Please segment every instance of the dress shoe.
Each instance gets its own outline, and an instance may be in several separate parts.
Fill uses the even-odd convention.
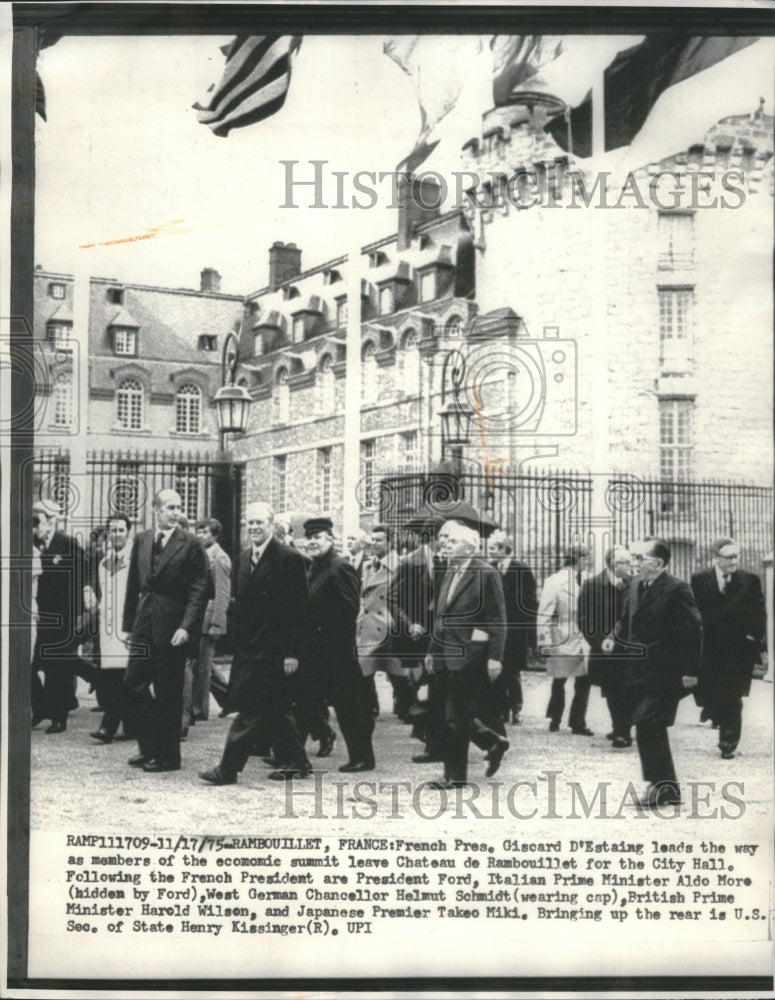
[[[92,739],[104,744],[108,744],[112,742],[113,736],[107,729],[101,727],[95,731],[94,731],[89,734]]]
[[[606,739],[610,741],[613,741],[616,737],[616,735],[614,731],[610,732],[606,734]]]
[[[296,767],[294,768],[282,768],[269,773],[268,778],[274,781],[286,781],[298,778],[305,778],[309,776],[311,772],[311,767]]]
[[[52,721],[51,725],[44,731],[48,734],[58,734],[66,731],[67,725],[66,721]]]
[[[503,757],[510,747],[509,741],[502,739],[488,752],[487,758],[488,764],[485,774],[486,777],[491,777],[499,770]]]
[[[411,757],[413,763],[423,764],[421,763],[443,762],[443,757],[426,751]]]
[[[215,786],[237,784],[237,774],[233,772],[227,772],[220,769],[220,767],[216,767],[199,773],[198,777],[207,783]]]
[[[147,763],[143,766],[143,771],[147,773],[162,773],[166,772],[179,771],[181,768],[180,762],[176,764],[163,761],[154,760]]]
[[[511,724],[518,725],[522,724],[522,719],[520,711],[511,711]]]
[[[735,750],[721,750],[721,758],[727,760],[735,758]]]
[[[358,762],[348,763],[339,767],[339,772],[346,773],[359,773],[375,770],[375,763],[367,761],[360,761]]]
[[[190,726],[186,725],[181,728],[180,736],[180,740],[182,741],[186,740],[189,732],[189,727]]]
[[[42,722],[46,717],[42,715],[33,714],[31,720],[31,727],[34,728]]]
[[[138,768],[142,768],[152,760],[152,758],[146,755],[141,753],[129,759],[128,762],[129,766]]]
[[[336,735],[332,730],[320,740],[320,746],[316,756],[319,758],[327,758],[331,753],[336,739]]]
[[[632,739],[617,736],[613,738],[612,743],[612,747],[618,749],[627,748],[632,746]]]
[[[680,791],[676,786],[664,785],[650,785],[645,794],[637,800],[637,806],[644,808],[657,808],[664,805],[679,805],[681,802]]]
[[[590,737],[594,735],[593,731],[591,731],[588,727],[585,726],[581,727],[574,727],[570,730],[574,735],[578,735]]]
[[[549,727],[549,732],[555,732],[559,731],[560,725],[559,721],[551,720]]]
[[[456,780],[438,779],[440,780],[428,781],[425,786],[435,790],[449,790],[457,788],[461,788],[470,786],[471,782],[464,780]]]

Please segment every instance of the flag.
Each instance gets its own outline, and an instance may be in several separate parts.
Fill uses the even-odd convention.
[[[260,36],[238,35],[226,51],[226,64],[220,82],[213,88],[207,107],[198,103],[194,105],[199,122],[208,126],[216,136],[227,136],[231,129],[252,125],[275,114],[284,104],[290,83],[293,58],[301,44],[301,36]]]
[[[40,75],[36,70],[35,79],[35,112],[45,121],[47,121],[46,108],[46,101],[44,85]],[[62,33],[53,29],[46,27],[38,28],[37,43],[37,55],[42,49],[53,46],[62,36]]]
[[[490,44],[493,60],[493,103],[496,108],[513,102],[515,98],[514,89],[528,89],[532,91],[545,91],[545,82],[540,72],[543,67],[557,59],[564,50],[563,39],[559,36],[498,36],[492,38]]]
[[[759,39],[752,37],[690,37],[683,33],[668,33],[646,37],[642,42],[619,53],[604,73],[603,98],[605,151],[613,150],[630,144],[641,129],[658,99],[667,90],[755,43]],[[570,132],[574,154],[583,157],[592,156],[592,95],[591,90],[581,103],[570,110]],[[546,127],[557,143],[565,149],[569,147],[567,115],[563,114],[552,119]]]

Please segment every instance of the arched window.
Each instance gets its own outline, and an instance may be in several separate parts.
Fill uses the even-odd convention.
[[[287,424],[290,420],[290,399],[287,368],[280,368],[277,372],[275,379],[274,406],[274,422],[278,424]]]
[[[119,386],[117,394],[117,422],[120,429],[137,430],[142,429],[143,413],[143,387],[137,379],[130,378],[122,381]]]
[[[319,414],[325,416],[334,415],[336,408],[336,390],[335,377],[330,356],[326,355],[321,362],[317,380],[318,386]]]
[[[457,315],[454,315],[450,317],[445,326],[445,332],[446,336],[455,339],[459,339],[462,337],[463,329],[463,321],[461,317]]]
[[[408,330],[404,336],[399,350],[398,361],[398,391],[406,395],[418,395],[420,385],[420,357],[418,336],[414,330]]]
[[[362,401],[366,406],[376,402],[378,393],[378,374],[375,347],[372,343],[368,343],[363,347],[362,358]]]
[[[193,383],[185,383],[179,387],[176,396],[176,432],[184,434],[195,434],[201,432],[201,389]]]
[[[70,427],[72,419],[72,376],[61,371],[57,376],[53,394],[54,406],[54,425],[58,427]]]

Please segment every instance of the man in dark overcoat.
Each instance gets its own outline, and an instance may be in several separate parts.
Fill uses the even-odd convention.
[[[153,500],[154,527],[137,536],[132,548],[124,607],[122,628],[130,637],[130,655],[125,680],[125,721],[137,735],[140,752],[128,762],[150,773],[180,770],[180,745],[186,651],[190,638],[199,631],[206,601],[208,582],[207,558],[201,541],[177,525],[182,509],[181,498],[175,490],[165,489],[156,494]]]
[[[54,734],[66,731],[68,715],[78,704],[75,697],[76,673],[87,676],[86,665],[77,654],[84,611],[96,611],[97,601],[85,552],[76,539],[57,530],[58,507],[51,500],[39,500],[33,506],[33,542],[39,553],[41,569],[37,584],[37,629],[32,662],[32,727],[48,717],[51,721],[46,733]],[[44,679],[42,685],[37,671],[42,671]]]
[[[304,562],[300,553],[277,539],[274,534],[274,512],[267,502],[254,502],[246,508],[246,527],[250,545],[241,552],[236,580],[233,619],[234,652],[228,690],[226,707],[237,711],[226,740],[220,763],[215,768],[199,773],[202,780],[213,785],[234,784],[259,740],[271,746],[279,766],[267,776],[272,780],[280,781],[307,777],[312,771],[292,713],[293,696],[292,677],[297,672],[309,625],[309,598]]]
[[[487,777],[496,772],[509,745],[508,741],[488,723],[494,717],[502,725],[495,709],[492,685],[501,671],[506,629],[506,614],[502,588],[498,572],[477,554],[480,540],[477,530],[454,520],[445,523],[438,534],[442,544],[441,555],[449,563],[436,600],[433,634],[426,659],[426,669],[441,678],[445,726],[443,754],[444,777],[432,785],[443,790],[467,784],[468,749],[475,732],[475,743],[487,752]]]
[[[759,662],[762,642],[766,631],[766,608],[760,577],[739,568],[740,547],[732,538],[721,538],[714,544],[714,566],[692,576],[691,586],[702,618],[704,633],[702,667],[700,675],[700,700],[719,733],[719,748],[723,759],[733,759],[740,739],[742,720],[742,698],[749,695],[754,665]]]
[[[615,629],[614,638],[603,641],[603,651],[626,657],[625,698],[632,710],[643,775],[649,787],[639,804],[650,808],[680,803],[680,790],[669,743],[668,728],[674,724],[679,701],[697,684],[702,648],[702,623],[690,586],[667,572],[671,551],[664,540],[654,539],[632,544],[630,549],[640,582],[627,593],[622,616]]]
[[[506,609],[507,636],[503,659],[503,668],[494,685],[498,706],[504,720],[519,724],[523,701],[521,671],[527,667],[528,651],[536,649],[536,614],[538,605],[536,579],[530,568],[514,556],[511,539],[500,529],[491,535],[489,541],[489,552],[493,564],[500,574]]]
[[[619,545],[607,550],[605,554],[606,567],[600,574],[583,581],[579,597],[578,620],[580,630],[589,644],[588,673],[591,684],[599,686],[608,706],[612,723],[612,746],[618,750],[632,745],[631,722],[625,710],[624,691],[625,663],[613,655],[602,653],[603,641],[612,634],[616,623],[621,617],[630,583],[631,558],[627,549]]]
[[[372,741],[373,719],[362,702],[362,674],[356,651],[356,624],[360,608],[360,587],[356,570],[333,549],[333,523],[329,517],[316,517],[305,521],[304,530],[308,541],[307,554],[312,560],[309,570],[310,614],[311,625],[309,642],[305,655],[308,659],[308,669],[318,671],[327,700],[334,708],[341,733],[348,751],[348,761],[338,769],[346,773],[374,770],[375,762]]]

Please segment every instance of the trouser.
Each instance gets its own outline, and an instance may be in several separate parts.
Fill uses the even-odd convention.
[[[47,718],[55,722],[66,722],[69,712],[79,707],[75,696],[76,686],[76,677],[80,675],[91,682],[94,670],[73,652],[54,653],[47,655],[41,653],[40,635],[39,631],[31,668],[31,704],[33,715],[41,719]],[[43,681],[41,682],[39,671],[43,672]]]
[[[316,741],[327,739],[332,732],[329,722],[329,710],[319,671],[308,665],[302,664],[292,678],[292,687],[293,713],[302,744],[306,743],[308,737]]]
[[[499,734],[482,720],[481,715],[488,715],[482,708],[492,702],[491,684],[483,661],[479,660],[458,671],[443,670],[439,673],[441,694],[444,706],[444,735],[442,749],[444,764],[444,779],[450,781],[467,781],[467,773],[469,744],[471,740],[482,749],[489,752],[500,740]]]
[[[96,689],[98,697],[98,702],[104,711],[101,722],[100,727],[108,732],[111,736],[115,735],[124,718],[126,711],[125,697],[124,670],[118,669],[101,669],[98,674],[96,680]],[[125,721],[124,726],[125,735],[129,736],[134,735],[131,730],[127,731],[127,725]]]
[[[227,773],[241,772],[252,753],[257,740],[265,738],[272,748],[276,758],[283,768],[309,771],[310,765],[293,716],[291,685],[280,664],[279,668],[268,670],[262,680],[259,692],[238,713],[231,725],[222,754],[220,769]]]
[[[216,643],[216,637],[203,635],[199,641],[196,658],[188,660],[186,664],[186,678],[184,688],[184,698],[183,725],[190,725],[192,721],[199,719],[204,720],[209,719],[210,697],[212,669]]]
[[[518,714],[523,708],[523,695],[521,681],[521,671],[519,662],[515,656],[504,656],[501,673],[493,683],[494,693],[499,713],[504,719],[508,719],[509,713]]]
[[[374,754],[372,740],[374,725],[374,716],[364,708],[362,700],[362,675],[359,664],[355,661],[352,665],[342,666],[329,672],[327,687],[328,701],[334,709],[339,727],[347,748],[349,763],[365,763],[369,766],[374,766]]]
[[[637,723],[636,728],[636,739],[641,762],[643,777],[650,784],[663,786],[667,785],[677,787],[677,779],[670,747],[667,726],[654,723]]]
[[[568,719],[570,729],[582,729],[586,727],[586,715],[590,686],[588,675],[574,677],[574,693]],[[565,685],[567,678],[553,678],[550,699],[546,712],[546,717],[559,724],[562,718],[565,706]]]
[[[628,705],[621,680],[617,680],[607,683],[605,696],[611,719],[614,738],[631,739],[631,719],[632,711]]]
[[[743,705],[741,696],[718,694],[709,705],[709,714],[714,724],[718,725],[719,733],[719,748],[724,752],[733,752],[739,744],[741,734]]]
[[[131,657],[125,679],[125,721],[137,736],[140,754],[164,764],[179,765],[181,760],[180,743],[185,661],[185,650],[169,646],[162,652],[149,646],[149,657]]]

